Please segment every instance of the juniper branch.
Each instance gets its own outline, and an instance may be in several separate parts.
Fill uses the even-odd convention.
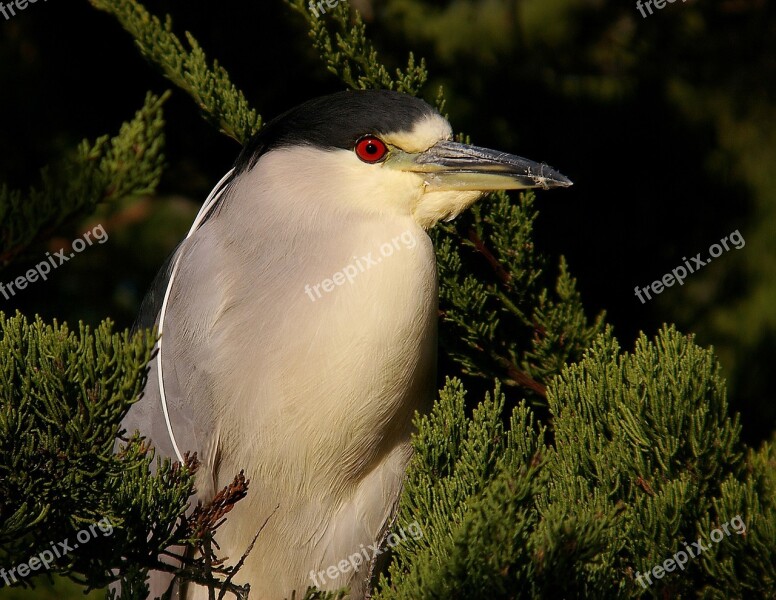
[[[25,194],[18,190],[11,190],[5,185],[0,186],[0,269],[6,266],[36,240],[44,239],[66,221],[76,215],[91,212],[99,202],[115,201],[126,197],[154,193],[161,177],[164,160],[163,150],[164,142],[162,105],[170,95],[156,96],[149,93],[142,108],[137,112],[133,120],[122,125],[118,135],[112,138],[102,136],[92,143],[84,139],[72,155],[57,164],[41,169],[41,185],[32,188]]]
[[[203,49],[189,32],[185,33],[189,48],[173,33],[171,16],[166,16],[163,23],[158,17],[150,14],[144,6],[134,0],[89,0],[94,7],[109,13],[116,17],[124,29],[131,34],[141,53],[161,70],[164,75],[193,98],[207,120],[223,133],[244,144],[262,127],[261,117],[251,107],[241,91],[232,83],[226,70],[216,60],[210,67]]]
[[[329,19],[315,17],[308,9],[304,0],[285,0],[288,5],[305,19],[309,28],[309,37],[325,64],[328,71],[335,75],[352,89],[389,89],[417,96],[427,79],[428,75],[423,58],[417,65],[413,53],[409,54],[407,66],[404,70],[396,68],[395,76],[391,74],[378,58],[378,52],[366,35],[366,27],[358,11],[351,11],[347,2],[341,2],[328,13]]]

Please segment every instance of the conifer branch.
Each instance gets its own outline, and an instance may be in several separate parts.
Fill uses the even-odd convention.
[[[57,164],[41,169],[41,185],[29,189],[26,194],[18,190],[11,190],[5,185],[0,186],[0,269],[6,266],[35,241],[45,239],[67,220],[77,215],[90,213],[98,203],[117,200],[127,197],[154,193],[161,177],[164,160],[163,150],[164,142],[162,105],[169,96],[169,92],[159,96],[148,93],[144,105],[130,122],[124,123],[116,137],[103,136],[91,143],[85,139],[71,155]]]
[[[151,15],[144,6],[134,0],[89,0],[93,6],[115,16],[126,31],[130,33],[143,56],[156,65],[167,78],[191,96],[200,108],[205,118],[223,133],[243,144],[259,131],[262,124],[261,117],[251,107],[241,91],[232,83],[226,70],[216,61],[210,66],[203,50],[189,31],[185,33],[189,48],[172,32],[172,19],[167,15],[163,24],[157,16]]]
[[[414,56],[410,52],[406,69],[396,69],[395,75],[391,75],[378,57],[378,53],[366,34],[366,27],[358,11],[351,11],[348,2],[341,2],[327,13],[326,18],[315,17],[308,8],[305,0],[285,0],[290,7],[304,18],[308,25],[310,38],[329,71],[352,89],[389,89],[417,96],[428,78],[424,59],[417,65]]]

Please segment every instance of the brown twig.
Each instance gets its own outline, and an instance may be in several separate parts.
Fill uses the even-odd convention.
[[[503,267],[499,261],[487,247],[474,228],[470,227],[468,230],[468,239],[473,243],[475,248],[486,260],[494,270],[496,274],[503,283],[508,285],[511,281],[511,276]]]
[[[648,494],[651,496],[655,496],[655,493],[647,481],[640,476],[636,479],[635,484],[640,487]]]
[[[258,530],[250,544],[224,582],[225,587],[231,585],[232,578],[242,567],[247,557],[252,550],[260,534],[267,524],[270,519],[278,509],[280,505],[278,504],[271,514],[266,518],[264,522]],[[223,597],[227,590],[223,588],[217,600],[223,600]]]
[[[528,388],[532,390],[546,399],[546,386],[532,378],[531,376],[517,368],[513,363],[502,357],[496,357],[498,361],[506,370],[510,378],[520,386]]]
[[[508,286],[511,282],[511,276],[504,268],[494,254],[490,251],[473,226],[468,229],[468,239],[491,266],[501,282]],[[497,355],[492,356],[505,368],[509,376],[517,385],[528,388],[532,390],[541,396],[546,398],[546,387],[532,378],[526,373],[520,370],[509,360]]]

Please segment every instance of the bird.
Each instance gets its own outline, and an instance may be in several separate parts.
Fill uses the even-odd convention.
[[[241,151],[233,167],[211,192],[187,235],[160,272],[140,311],[138,326],[158,328],[160,335],[143,394],[122,422],[125,430],[141,432],[158,455],[182,461],[185,452],[197,452],[201,464],[196,477],[197,499],[208,502],[242,470],[251,483],[247,496],[238,502],[215,537],[222,554],[236,561],[263,527],[235,580],[250,584],[250,598],[266,600],[300,597],[314,584],[327,591],[348,587],[352,600],[368,595],[375,561],[340,569],[343,559],[381,543],[394,517],[411,451],[414,414],[429,411],[435,397],[438,303],[436,259],[428,229],[456,217],[489,191],[570,186],[572,181],[549,167],[514,155],[456,142],[449,121],[422,99],[391,90],[349,90],[311,99],[268,122]],[[179,598],[198,600],[208,597],[205,587],[178,588]]]

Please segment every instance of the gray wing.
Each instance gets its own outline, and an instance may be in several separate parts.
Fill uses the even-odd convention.
[[[140,398],[131,408],[122,423],[128,434],[138,430],[153,446],[158,457],[180,460],[184,454],[197,452],[203,467],[212,467],[214,446],[213,437],[214,427],[202,410],[195,413],[184,389],[191,390],[191,377],[189,373],[178,371],[193,363],[186,361],[197,352],[188,347],[175,348],[177,330],[186,319],[187,307],[198,300],[189,296],[205,290],[188,287],[188,296],[170,293],[166,309],[161,340],[150,363],[147,383]],[[187,237],[179,244],[160,269],[142,303],[133,331],[158,327],[164,299],[169,287],[180,286],[181,273],[197,272],[197,266],[188,264],[204,223],[218,211],[234,178],[234,168],[217,184],[203,204]],[[163,353],[161,360],[163,379],[159,377],[159,358],[160,346]],[[206,484],[204,493],[212,492]],[[159,389],[164,384],[164,395]]]
[[[176,328],[192,299],[187,297],[176,306],[176,294],[170,294],[166,311],[161,343],[157,345],[157,354],[151,359],[147,383],[139,400],[131,408],[121,424],[130,434],[137,430],[152,443],[158,456],[180,460],[186,452],[197,452],[201,461],[207,460],[213,445],[208,439],[213,430],[212,424],[203,419],[202,410],[196,415],[184,392],[182,383],[189,383],[187,373],[177,372],[177,367],[189,364],[181,361],[191,349],[175,349]],[[169,287],[177,285],[174,276],[181,271],[196,271],[195,267],[186,265],[203,224],[218,211],[235,176],[233,168],[217,184],[203,204],[187,237],[179,244],[160,269],[144,299],[133,331],[159,326],[162,306]],[[161,361],[163,376],[160,381],[158,368]],[[165,354],[160,361],[157,356],[161,349]],[[164,396],[159,390],[164,384]],[[194,293],[201,291],[194,288]]]
[[[154,448],[156,457],[178,459],[179,453],[197,452],[206,473],[213,470],[214,427],[212,422],[195,413],[182,389],[181,380],[187,374],[176,372],[175,361],[169,359],[177,354],[174,347],[166,347],[161,344],[167,355],[163,357],[163,370],[167,413],[162,405],[158,373],[157,352],[152,359],[146,385],[139,399],[130,409],[122,422],[122,426],[130,435],[137,431],[147,439]],[[176,248],[167,259],[157,274],[142,303],[139,314],[132,328],[133,332],[152,328],[159,325],[161,308],[177,262],[184,265],[190,254],[189,250],[196,237],[198,229],[214,211],[231,178],[224,178],[216,187],[205,202],[195,222],[197,227]],[[151,572],[149,578],[149,598],[159,597],[169,589],[173,600],[182,598],[182,592],[177,583],[170,589],[172,575],[162,572]],[[167,341],[173,342],[177,318],[175,305],[168,303],[165,328]],[[198,485],[200,499],[213,493],[212,486],[206,484],[203,489]],[[119,585],[114,583],[113,588],[118,590]],[[178,449],[173,445],[173,435]],[[171,548],[180,552],[183,548]]]
[[[157,273],[141,304],[140,310],[132,328],[133,333],[140,330],[153,328],[158,322],[159,314],[164,296],[169,282],[174,261],[179,255],[183,242],[180,242],[166,259],[159,271]]]
[[[167,428],[161,405],[157,377],[156,353],[154,353],[147,382],[139,400],[132,406],[122,422],[122,426],[130,434],[139,431],[154,446],[156,457],[177,459]],[[159,314],[175,261],[180,255],[185,242],[181,242],[167,259],[157,274],[143,301],[139,314],[132,329],[133,332],[152,328],[158,324]],[[180,587],[177,582],[173,583],[173,575],[164,572],[152,571],[147,582],[149,589],[148,598],[160,598],[169,590],[171,600],[179,600],[183,598]],[[172,426],[182,437],[182,441],[188,445],[198,444],[191,430],[191,416],[177,396],[171,396],[174,408],[171,413]],[[169,548],[173,552],[185,552],[184,547]],[[116,583],[110,587],[120,593],[120,585]],[[156,467],[155,460],[151,466],[153,471]]]
[[[199,452],[201,445],[194,426],[194,417],[183,397],[175,373],[166,372],[173,367],[164,355],[164,380],[167,409],[166,416],[162,404],[158,378],[157,348],[149,365],[150,369],[145,387],[140,398],[131,408],[122,423],[123,428],[130,434],[138,430],[152,445],[155,449],[157,457],[179,460],[170,434],[171,428],[180,452]],[[140,312],[132,331],[151,328],[158,326],[161,307],[176,260],[185,260],[186,239],[184,240],[168,258],[158,273],[141,306]],[[167,346],[163,351],[168,354],[173,350]]]
[[[133,326],[133,331],[145,328],[151,328],[157,324],[165,293],[169,284],[175,260],[182,254],[182,248],[191,234],[179,243],[160,268],[143,300],[138,316]],[[195,220],[196,227],[194,233],[216,214],[227,195],[228,190],[235,177],[233,169],[219,182],[203,204]]]

